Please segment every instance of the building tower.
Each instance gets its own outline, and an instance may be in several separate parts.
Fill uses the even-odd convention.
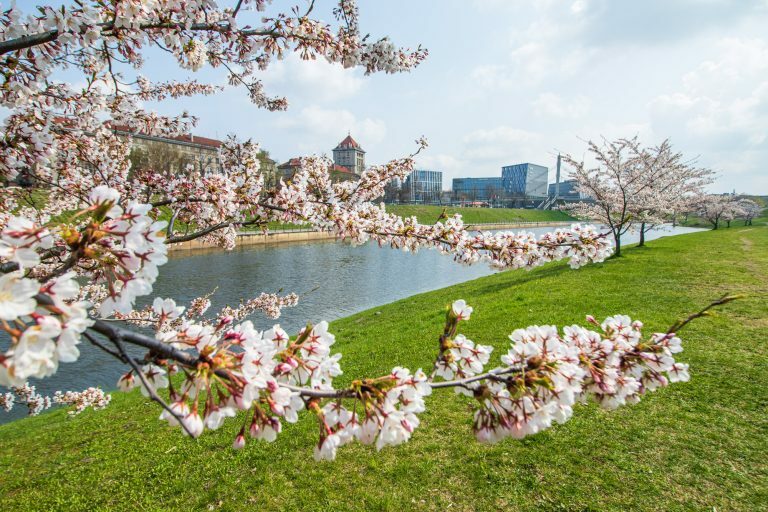
[[[335,164],[346,167],[352,172],[360,176],[365,169],[365,152],[357,142],[348,134],[346,138],[339,143],[333,150],[333,160]]]

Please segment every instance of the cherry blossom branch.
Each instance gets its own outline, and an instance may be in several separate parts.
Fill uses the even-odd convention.
[[[692,314],[685,318],[674,323],[667,331],[668,335],[674,334],[678,332],[695,319],[712,315],[711,310],[717,307],[742,298],[745,296],[741,295],[727,295],[727,294],[722,297],[713,301],[698,312]]]

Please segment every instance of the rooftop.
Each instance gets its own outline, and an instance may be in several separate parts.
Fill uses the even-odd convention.
[[[349,135],[341,141],[334,150],[352,149],[356,149],[360,151],[363,151],[361,146]]]
[[[116,132],[120,132],[136,136],[144,137],[149,139],[173,141],[204,146],[216,149],[220,147],[223,143],[222,141],[215,139],[188,134],[170,137],[166,137],[154,136],[132,130],[127,125],[109,124],[109,128]]]

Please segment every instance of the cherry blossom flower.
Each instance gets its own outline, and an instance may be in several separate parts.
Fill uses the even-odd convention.
[[[0,260],[6,260],[14,262],[22,269],[33,267],[41,262],[38,250],[49,249],[52,245],[53,239],[47,229],[37,226],[30,220],[24,217],[13,216],[8,220],[0,233]]]
[[[24,278],[21,272],[19,271],[0,275],[0,320],[10,321],[31,314],[35,309],[37,304],[33,297],[38,293],[39,288],[39,284],[33,280]]]
[[[463,299],[459,299],[461,300],[454,301],[452,305],[452,310],[454,314],[458,320],[469,320],[472,312],[473,308],[467,305]]]

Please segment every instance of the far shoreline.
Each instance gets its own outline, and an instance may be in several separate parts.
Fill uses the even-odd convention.
[[[331,240],[339,238],[331,232],[317,231],[310,229],[296,229],[294,230],[278,230],[263,232],[241,232],[237,234],[236,247],[256,245],[271,245],[284,243]],[[533,221],[506,223],[485,223],[467,224],[466,229],[473,231],[519,229],[535,227],[556,227],[569,226],[578,221]],[[174,244],[169,247],[169,252],[191,251],[203,249],[216,249],[221,247],[215,244],[198,240],[193,240]]]

